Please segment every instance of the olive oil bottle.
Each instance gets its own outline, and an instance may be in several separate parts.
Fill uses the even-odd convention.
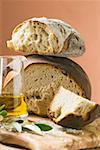
[[[15,96],[7,94],[6,95],[4,94],[5,95],[0,95],[0,106],[5,105],[5,109],[6,109],[8,113],[6,114],[9,116],[27,116],[27,107],[25,101],[25,96],[21,95],[19,96]]]
[[[5,110],[7,110],[7,115],[10,116],[27,116],[28,112],[27,111],[27,107],[25,102],[25,98],[24,93],[25,95],[24,84],[24,61],[27,59],[23,56],[18,56],[18,55],[16,56],[0,56],[0,106],[5,105]]]

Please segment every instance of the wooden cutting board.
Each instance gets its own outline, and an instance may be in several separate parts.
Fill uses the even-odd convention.
[[[10,132],[0,129],[0,142],[5,144],[5,143],[17,145],[25,147],[22,149],[26,150],[27,148],[33,150],[72,150],[85,149],[92,148],[93,150],[96,148],[100,149],[100,119],[95,120],[94,122],[83,128],[83,130],[79,131],[80,132],[74,134],[70,133],[67,132],[66,129],[62,128],[62,127],[57,125],[48,119],[35,116],[31,116],[30,119],[37,122],[38,121],[49,124],[54,127],[53,128],[53,129],[49,131],[43,132],[43,135],[39,135],[27,133],[28,132],[22,133],[16,133]],[[14,148],[0,144],[0,150],[21,150],[21,148]]]

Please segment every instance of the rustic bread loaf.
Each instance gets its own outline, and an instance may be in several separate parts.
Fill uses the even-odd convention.
[[[93,121],[99,117],[100,117],[100,105],[96,104],[95,102],[89,101],[89,100],[78,95],[66,89],[61,86],[58,91],[51,103],[50,108],[49,114],[48,114],[51,119],[52,117],[52,120],[58,124],[59,124],[65,127],[69,127],[73,128],[80,129],[87,124]]]
[[[68,59],[59,58],[61,63],[63,59],[64,60],[73,62],[72,63],[66,64],[65,67],[66,68],[65,70],[60,67],[59,64],[62,65],[59,63],[57,63],[55,58],[49,56],[49,57],[36,56],[35,54],[34,58],[28,58],[28,63],[29,64],[25,66],[25,88],[26,102],[28,107],[28,111],[31,112],[32,112],[41,116],[47,116],[48,110],[51,102],[56,92],[61,85],[65,87],[64,88],[68,89],[77,94],[81,96],[88,97],[90,98],[91,93],[91,89],[90,84],[87,78],[87,76],[83,78],[82,79],[83,75],[82,76],[83,71],[79,72],[78,67],[76,67],[75,63]],[[12,86],[12,84],[11,79],[8,83],[7,81],[5,87],[10,90]],[[80,75],[80,79],[77,75],[78,78],[76,78],[76,74]],[[70,74],[72,68],[72,73],[73,71],[76,73]],[[52,64],[54,60],[56,63]],[[48,58],[52,58],[50,63],[50,59]],[[85,81],[87,84],[84,85]],[[29,63],[30,60],[31,63]],[[66,70],[67,68],[67,72]]]
[[[12,34],[12,39],[9,41],[7,41],[7,47],[14,50],[19,51],[25,52],[29,54],[29,53],[40,54],[47,54],[51,55],[55,54],[55,55],[74,56],[79,56],[83,54],[85,50],[85,46],[84,42],[80,36],[80,34],[72,27],[68,24],[63,21],[56,19],[48,19],[43,17],[41,18],[33,18],[25,21],[17,26],[14,30]]]

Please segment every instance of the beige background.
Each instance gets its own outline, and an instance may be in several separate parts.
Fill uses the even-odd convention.
[[[99,38],[100,30],[100,0],[0,0],[0,54],[12,54],[11,52],[6,49],[6,46],[5,41],[10,38],[12,29],[18,24],[24,20],[36,16],[36,17],[45,16],[53,18],[58,18],[63,20],[69,23],[73,26],[80,32],[84,39],[86,44],[86,52],[83,56],[73,59],[77,62],[82,66],[87,73],[90,79],[92,86],[92,99],[95,100],[100,103],[100,36]]]

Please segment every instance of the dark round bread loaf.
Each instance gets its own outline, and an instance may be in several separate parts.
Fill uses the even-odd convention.
[[[67,89],[81,96],[85,97],[89,99],[91,98],[91,88],[89,80],[86,74],[80,66],[72,61],[66,58],[51,56],[32,55],[27,57],[27,60],[28,61],[24,62],[25,66],[25,90],[26,102],[28,107],[28,111],[39,115],[42,116],[47,116],[49,107],[51,102],[59,87],[62,86]],[[6,89],[8,89],[10,90],[12,86],[12,82],[11,81],[6,84]]]

